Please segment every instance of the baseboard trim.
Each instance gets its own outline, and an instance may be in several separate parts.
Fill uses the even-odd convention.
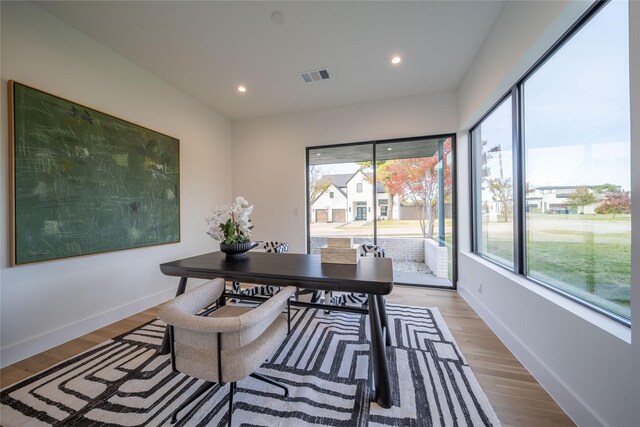
[[[167,301],[175,296],[175,288],[170,288],[92,316],[87,317],[55,329],[10,345],[0,349],[0,367],[5,367],[64,343],[150,308]]]
[[[483,320],[513,354],[551,396],[562,409],[577,425],[602,426],[606,425],[597,414],[592,411],[572,389],[541,360],[537,357],[533,351],[522,341],[477,298],[463,286],[459,286],[458,292],[461,296]]]

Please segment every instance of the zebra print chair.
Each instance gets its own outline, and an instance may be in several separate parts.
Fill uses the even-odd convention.
[[[242,295],[271,297],[277,293],[280,288],[275,286],[268,286],[266,285],[256,286],[243,290],[241,290],[239,282],[232,282],[232,293]],[[288,243],[275,241],[265,241],[262,248],[268,253],[284,253],[288,252]]]
[[[325,303],[328,301],[330,305],[335,305],[358,304],[366,307],[368,303],[368,298],[366,294],[362,293],[343,293],[333,296],[331,291],[327,291],[325,294]],[[385,257],[385,251],[383,247],[378,245],[371,245],[361,244],[361,256]],[[328,310],[324,311],[328,313]]]

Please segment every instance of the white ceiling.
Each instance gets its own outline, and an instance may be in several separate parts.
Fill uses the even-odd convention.
[[[243,2],[139,1],[135,2],[71,1],[41,1],[39,6],[169,83],[203,102],[231,119],[250,118],[453,89],[458,86],[502,8],[503,2],[487,1],[399,2],[311,2]],[[331,76],[330,80],[305,84],[297,73],[327,66]],[[276,10],[282,12],[282,23],[272,23],[271,14]],[[404,62],[395,66],[390,64],[391,55],[401,54]],[[247,92],[241,96],[236,89],[239,84],[246,84]]]

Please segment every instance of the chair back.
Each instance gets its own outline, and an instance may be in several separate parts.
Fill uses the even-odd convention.
[[[284,242],[272,241],[268,241],[264,243],[263,248],[265,252],[272,253],[284,253],[288,252],[288,243]]]
[[[378,245],[370,245],[362,244],[361,247],[361,256],[386,257],[385,256],[385,251],[383,247]]]
[[[212,312],[208,310],[223,293],[225,286],[224,279],[214,279],[164,304],[158,316],[170,326],[172,362],[173,369],[194,377],[215,382],[221,381],[230,382],[248,375],[263,363],[279,346],[287,333],[287,319],[281,316],[282,310],[287,307],[287,300],[295,293],[296,287],[284,288],[272,298],[255,308],[227,304],[218,308]]]

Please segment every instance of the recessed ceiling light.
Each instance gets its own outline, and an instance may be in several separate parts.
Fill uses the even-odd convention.
[[[238,85],[237,91],[241,93],[245,93],[247,89],[246,88],[244,85],[240,85],[239,87]]]
[[[392,151],[392,148],[390,147],[387,148],[388,151]]]
[[[316,153],[317,156],[320,156],[322,154],[320,153]]]
[[[271,13],[270,17],[271,21],[275,24],[281,25],[284,21],[284,16],[282,11],[276,10]]]
[[[402,60],[403,59],[399,56],[397,55],[392,57],[391,62],[393,64],[399,64]]]

